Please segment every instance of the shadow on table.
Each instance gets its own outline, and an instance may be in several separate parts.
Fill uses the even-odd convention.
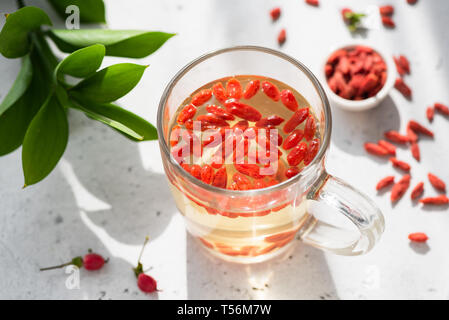
[[[208,254],[190,234],[187,238],[187,299],[338,299],[337,292],[324,257],[324,253],[314,248],[305,245],[298,240],[294,240],[295,244],[291,250],[281,256],[266,262],[255,264],[245,265],[227,262],[221,260]],[[204,254],[197,254],[200,250]],[[195,257],[194,260],[188,257]]]

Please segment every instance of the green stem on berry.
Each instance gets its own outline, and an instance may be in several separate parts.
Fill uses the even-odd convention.
[[[72,259],[71,261],[60,265],[43,268],[40,268],[40,271],[45,271],[50,270],[63,268],[69,265],[74,265],[80,268],[83,266],[83,258],[79,256]]]

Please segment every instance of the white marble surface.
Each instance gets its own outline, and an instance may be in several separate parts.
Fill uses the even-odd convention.
[[[380,243],[371,253],[360,257],[342,257],[323,253],[298,242],[290,257],[261,265],[244,266],[215,261],[204,255],[197,243],[185,233],[183,222],[174,205],[161,166],[158,148],[155,142],[133,144],[109,129],[74,112],[70,116],[70,141],[63,159],[54,172],[42,183],[22,190],[20,150],[0,159],[0,298],[91,299],[194,299],[219,298],[242,299],[449,299],[449,208],[424,210],[411,203],[407,196],[393,208],[387,195],[377,195],[373,188],[380,177],[398,173],[387,164],[366,155],[362,146],[363,141],[379,139],[385,129],[404,129],[410,117],[423,121],[426,106],[438,100],[449,104],[448,82],[449,30],[447,26],[449,3],[444,0],[421,1],[413,7],[404,1],[342,1],[322,0],[320,9],[305,5],[302,0],[282,1],[283,16],[275,24],[270,21],[267,11],[280,1],[161,0],[157,1],[129,0],[125,1],[107,1],[107,19],[111,28],[161,30],[179,33],[153,55],[138,62],[150,65],[138,87],[119,102],[155,124],[158,101],[166,84],[179,68],[202,53],[227,46],[251,44],[277,48],[276,36],[281,27],[287,27],[288,39],[282,50],[305,63],[316,71],[324,55],[331,46],[352,39],[341,20],[339,9],[344,5],[358,9],[371,4],[396,3],[396,30],[372,30],[367,35],[368,40],[396,54],[405,53],[411,59],[412,75],[405,79],[414,90],[414,99],[410,103],[395,91],[378,109],[361,113],[333,110],[334,130],[327,165],[330,172],[346,180],[371,196],[383,211],[386,219],[386,230]],[[437,133],[434,140],[422,139],[422,162],[417,164],[406,149],[399,148],[399,157],[412,163],[412,185],[424,180],[427,196],[435,192],[426,180],[427,171],[434,171],[449,183],[449,119],[438,115],[431,127]],[[110,263],[101,272],[91,273],[82,270],[80,290],[68,290],[65,286],[67,275],[61,270],[39,274],[38,268],[61,262],[85,252],[89,247],[111,258]],[[143,260],[162,290],[156,295],[144,295],[138,291],[131,268],[135,261],[142,241],[148,233],[152,239]],[[18,62],[0,57],[0,93],[3,98],[18,71]],[[431,237],[426,246],[411,246],[407,238],[408,232],[424,231]],[[15,1],[1,1],[1,13],[14,10]],[[48,9],[46,1],[25,1]],[[106,65],[123,59],[107,58]],[[5,23],[2,13],[0,23]]]

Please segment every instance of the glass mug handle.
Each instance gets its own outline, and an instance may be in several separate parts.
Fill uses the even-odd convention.
[[[306,230],[299,234],[304,242],[320,249],[342,255],[359,255],[370,251],[379,239],[384,230],[384,219],[382,213],[372,200],[343,181],[324,172],[318,182],[318,187],[308,193],[307,200],[308,211],[313,217],[308,222],[309,225],[301,230]],[[339,213],[338,218],[345,217],[356,227],[356,230],[348,230],[335,223],[328,223],[316,217],[321,210],[320,209],[323,205],[332,209],[331,215],[327,214],[327,218],[332,217],[335,213]]]

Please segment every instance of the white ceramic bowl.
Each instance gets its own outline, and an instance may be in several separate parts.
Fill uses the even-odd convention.
[[[396,68],[391,54],[372,45],[373,44],[362,42],[355,42],[332,48],[325,57],[320,72],[323,85],[329,97],[333,104],[343,109],[350,111],[361,111],[373,108],[379,105],[385,98],[393,87],[397,76]],[[385,83],[381,90],[374,96],[363,100],[350,100],[342,98],[333,92],[328,85],[325,73],[325,66],[328,58],[335,50],[357,46],[358,45],[366,46],[370,47],[380,55],[387,65],[387,78]]]

